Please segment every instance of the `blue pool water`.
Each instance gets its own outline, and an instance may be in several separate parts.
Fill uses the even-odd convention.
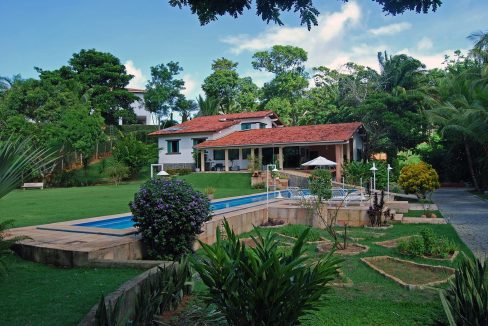
[[[77,224],[74,226],[92,227],[112,229],[124,229],[128,228],[133,227],[134,222],[132,220],[132,215],[119,217]],[[260,195],[255,195],[232,199],[215,202],[211,203],[210,207],[212,211],[217,211],[223,209],[230,208],[243,205],[266,200],[267,197],[266,194],[258,194]],[[290,197],[290,193],[287,191],[281,191],[282,197]],[[269,198],[275,198],[278,194],[278,192],[269,193]]]

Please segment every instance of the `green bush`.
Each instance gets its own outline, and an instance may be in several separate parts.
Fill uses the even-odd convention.
[[[437,236],[431,228],[425,228],[420,231],[420,236],[414,236],[407,240],[401,241],[398,246],[401,253],[417,256],[427,256],[441,258],[446,258],[457,250],[457,246],[453,241],[446,238]]]
[[[149,145],[137,140],[134,135],[130,134],[122,137],[115,145],[112,152],[113,157],[115,160],[124,164],[129,168],[129,174],[131,178],[135,177],[142,168],[147,165],[156,160],[157,156],[157,146],[153,144]]]
[[[140,189],[135,195],[133,201],[129,204],[136,227],[142,236],[142,240],[147,247],[150,258],[174,260],[191,251],[197,236],[201,231],[202,224],[211,218],[209,201],[206,196],[192,188],[190,184],[183,180],[173,179],[168,180],[162,179],[152,179],[143,184]]]
[[[310,192],[318,197],[320,203],[322,199],[330,199],[332,196],[332,176],[329,170],[322,169],[315,169],[312,173],[308,180],[309,180],[309,186]]]
[[[488,260],[485,260],[484,265],[480,260],[470,259],[465,257],[456,271],[454,280],[450,280],[448,289],[444,291],[440,292],[441,301],[450,325],[475,326],[488,325]]]
[[[265,186],[265,182],[258,182],[260,183],[256,183],[251,186],[251,188],[256,189],[265,189],[266,185]]]
[[[115,160],[111,162],[106,166],[105,171],[107,175],[112,181],[117,187],[123,179],[128,177],[129,175],[129,167],[128,167],[123,163]]]
[[[344,164],[343,167],[344,175],[346,183],[357,185],[360,185],[361,179],[363,183],[361,186],[365,186],[369,184],[370,180],[373,176],[371,170],[373,163],[374,162],[377,169],[376,174],[376,188],[380,190],[387,190],[387,164],[383,161],[371,161],[367,162],[359,161],[351,161]],[[390,171],[390,181],[394,181],[394,171]],[[337,182],[341,182],[343,180],[337,180]]]
[[[437,172],[433,169],[431,165],[423,162],[418,162],[420,163],[416,163],[404,166],[401,171],[399,176],[398,183],[402,188],[406,194],[414,194],[420,199],[425,199],[427,193],[432,193],[436,189],[440,188],[439,178]]]
[[[172,169],[170,168],[166,170],[167,173],[171,175],[177,175],[181,176],[191,174],[193,171],[191,169],[185,168],[176,168]]]
[[[304,255],[304,241],[309,233],[308,229],[303,232],[293,246],[291,253],[278,249],[280,244],[277,234],[269,232],[263,233],[256,229],[257,236],[253,238],[255,247],[251,248],[242,243],[225,220],[224,227],[227,240],[223,239],[219,228],[217,228],[216,242],[213,246],[202,243],[202,254],[193,259],[193,266],[208,289],[205,299],[208,304],[213,304],[225,317],[230,326],[247,325],[297,325],[300,317],[317,310],[325,303],[329,283],[337,278],[340,259],[330,254],[318,260],[314,258]]]

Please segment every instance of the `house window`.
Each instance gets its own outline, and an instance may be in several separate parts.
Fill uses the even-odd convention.
[[[229,149],[229,160],[238,160],[239,158],[239,150],[237,149]]]
[[[192,139],[193,141],[193,146],[197,145],[205,141],[206,141],[207,138],[194,138]]]
[[[263,129],[267,127],[267,124],[265,123],[260,123],[259,126],[260,124],[260,129]]]
[[[248,156],[250,159],[251,153],[251,149],[249,148],[246,148],[242,149],[242,155],[243,159],[248,159]]]
[[[252,128],[252,123],[242,123],[241,126],[241,130],[248,130]]]
[[[225,158],[225,154],[224,150],[214,150],[214,160],[224,160]]]
[[[168,140],[167,143],[167,153],[170,154],[179,154],[179,140]]]

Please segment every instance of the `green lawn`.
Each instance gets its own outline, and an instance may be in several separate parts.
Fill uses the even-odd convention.
[[[423,227],[432,227],[438,235],[448,237],[454,240],[461,250],[471,255],[469,250],[460,239],[451,225],[397,224],[392,228],[387,230],[370,230],[362,228],[350,228],[348,232],[352,236],[360,236],[366,239],[358,242],[370,246],[369,252],[353,256],[344,256],[345,261],[341,264],[345,276],[353,281],[353,286],[349,288],[335,287],[331,289],[326,305],[320,308],[315,314],[311,314],[302,320],[303,325],[317,326],[326,325],[432,325],[439,321],[446,322],[443,310],[436,290],[407,290],[393,281],[382,276],[359,260],[362,257],[384,255],[388,255],[418,262],[436,265],[455,266],[460,260],[459,256],[454,263],[404,256],[395,249],[388,249],[372,243],[419,233]],[[307,251],[312,255],[320,256],[313,245],[309,245]],[[324,230],[314,230],[326,238],[331,238]],[[290,226],[295,231],[305,226]],[[282,232],[278,229],[266,229],[272,232]],[[244,234],[240,237],[246,237],[250,234]],[[384,236],[377,237],[382,232]],[[367,237],[368,232],[373,234]]]
[[[1,325],[75,325],[86,315],[90,308],[99,301],[102,294],[107,294],[114,291],[123,283],[141,273],[141,270],[129,269],[81,268],[64,269],[26,261],[12,255],[6,258],[9,265],[9,272],[6,277],[0,280],[0,289]]]
[[[66,188],[58,188],[39,190],[20,190],[14,191],[0,200],[0,219],[14,219],[16,227],[58,222],[83,218],[129,212],[128,204],[142,182],[132,182],[118,186],[106,185]],[[252,194],[261,191],[250,188],[250,175],[246,173],[196,173],[180,177],[187,181],[200,191],[209,186],[216,188],[215,198]]]
[[[405,218],[406,217],[420,217],[425,214],[427,213],[427,217],[428,216],[433,213],[437,215],[438,218],[443,218],[443,217],[442,213],[438,210],[426,210],[428,211],[420,210],[409,210],[408,212],[403,214]]]

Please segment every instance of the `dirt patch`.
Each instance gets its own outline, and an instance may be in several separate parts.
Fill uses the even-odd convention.
[[[455,251],[455,252],[451,254],[447,257],[443,258],[439,257],[427,256],[422,256],[423,258],[435,260],[442,261],[454,261],[457,256],[458,256],[459,252],[460,251]]]
[[[369,248],[368,246],[356,243],[348,243],[346,248],[344,249],[336,249],[334,253],[336,254],[345,255],[354,255],[366,252],[370,249]],[[319,252],[328,252],[332,250],[334,246],[333,242],[327,241],[325,242],[317,245],[317,248]]]
[[[413,262],[388,256],[379,256],[375,257],[360,258],[362,261],[381,274],[393,280],[401,285],[410,289],[421,289],[427,286],[431,286],[447,282],[450,278],[454,276],[455,269],[443,266],[436,266],[424,264],[420,264]]]
[[[394,239],[378,242],[374,242],[374,244],[388,248],[394,248],[398,246],[399,242],[403,240],[407,240],[413,237],[414,236],[404,236],[406,237],[402,237]]]

